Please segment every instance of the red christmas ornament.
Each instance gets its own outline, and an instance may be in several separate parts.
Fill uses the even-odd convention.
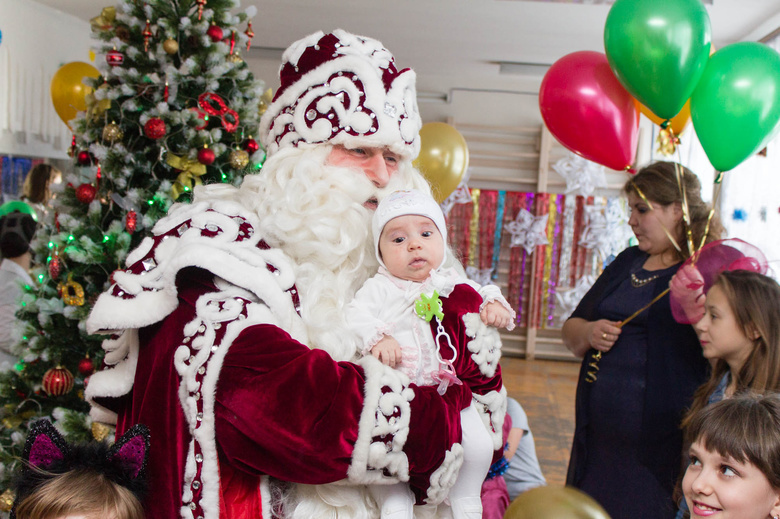
[[[211,25],[206,32],[213,42],[221,41],[224,37],[224,32],[222,28],[216,25]]]
[[[92,158],[90,152],[83,150],[78,153],[77,157],[77,161],[80,166],[89,166],[92,162]]]
[[[55,252],[50,261],[48,267],[49,273],[52,279],[57,280],[62,270],[62,266],[61,261],[57,253]]]
[[[115,49],[113,49],[106,54],[105,58],[107,63],[111,66],[119,66],[123,64],[124,59],[124,55],[120,52]]]
[[[199,150],[198,155],[198,161],[202,164],[206,165],[210,165],[214,162],[216,157],[212,149],[205,147],[203,149]]]
[[[196,0],[196,4],[198,5],[198,20],[201,20],[202,15],[205,4],[206,6],[207,0]]]
[[[60,365],[47,371],[43,376],[42,385],[43,390],[50,396],[61,396],[71,391],[74,384],[74,377],[70,371]]]
[[[247,140],[246,140],[243,145],[244,150],[251,155],[255,153],[259,149],[259,145],[256,140],[255,140],[251,138]]]
[[[137,213],[132,210],[128,212],[126,219],[126,230],[132,234],[136,230],[137,222]]]
[[[165,123],[162,119],[158,118],[150,118],[144,126],[144,130],[145,134],[148,138],[156,140],[161,138],[165,135],[166,131],[166,127]]]
[[[80,374],[86,377],[92,374],[95,369],[91,359],[88,356],[79,361],[78,370]]]
[[[149,48],[149,41],[153,34],[150,27],[150,22],[147,18],[145,27],[142,33],[142,35],[144,39],[144,48],[145,52],[148,52]]]
[[[81,202],[85,204],[90,204],[95,198],[97,190],[96,187],[90,184],[81,184],[76,190],[75,194],[77,199]]]

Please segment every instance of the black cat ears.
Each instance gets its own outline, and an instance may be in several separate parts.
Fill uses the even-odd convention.
[[[42,420],[33,424],[28,435],[23,453],[24,464],[15,481],[17,503],[43,483],[61,474],[78,469],[90,470],[103,475],[113,482],[127,488],[141,500],[146,489],[146,469],[148,458],[150,436],[148,428],[141,424],[135,425],[124,434],[111,446],[104,442],[94,442],[79,444],[69,444],[48,420]]]

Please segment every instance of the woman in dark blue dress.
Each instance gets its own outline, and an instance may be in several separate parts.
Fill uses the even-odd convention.
[[[701,200],[699,180],[690,170],[669,162],[658,162],[643,169],[625,185],[631,212],[629,222],[639,244],[622,252],[605,270],[563,326],[563,341],[576,356],[584,358],[577,387],[575,433],[566,484],[582,489],[599,502],[614,519],[671,519],[677,510],[671,495],[681,469],[682,437],[679,424],[696,388],[707,379],[708,368],[692,326],[676,324],[671,313],[668,294],[620,328],[620,323],[649,303],[669,286],[669,281],[688,253],[681,192],[677,182],[675,167],[680,168],[690,213],[693,244],[700,245],[710,208]],[[718,239],[721,233],[720,223],[712,221],[707,241]],[[588,382],[590,365],[600,353],[595,381]],[[672,236],[684,253],[677,250],[667,233]]]

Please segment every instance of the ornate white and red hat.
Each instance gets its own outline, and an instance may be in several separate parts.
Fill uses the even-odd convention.
[[[260,131],[269,156],[282,147],[324,143],[339,144],[350,147],[388,147],[393,152],[412,159],[416,157],[420,148],[419,130],[422,124],[417,105],[415,84],[416,74],[410,69],[397,70],[391,53],[377,40],[352,34],[340,29],[328,34],[317,32],[292,44],[284,53],[279,74],[281,84],[271,104],[261,119]]]

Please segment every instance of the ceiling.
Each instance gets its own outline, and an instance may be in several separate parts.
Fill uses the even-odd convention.
[[[258,76],[274,89],[277,85],[275,76],[283,49],[295,40],[318,30],[328,31],[339,28],[380,40],[394,54],[399,67],[412,67],[417,73],[421,100],[445,100],[456,89],[493,90],[503,92],[536,92],[547,66],[566,54],[581,50],[604,51],[603,42],[604,23],[612,2],[603,0],[295,0],[242,0],[242,10],[253,4],[258,9],[253,21],[255,35],[247,61]],[[712,25],[712,38],[716,49],[737,41],[759,41],[777,33],[780,23],[780,2],[776,0],[704,0]],[[109,0],[34,0],[85,20],[98,15],[103,6],[110,5]],[[515,69],[515,73],[501,73],[501,63],[510,64],[503,69]],[[516,63],[532,64],[528,67],[516,67]]]

